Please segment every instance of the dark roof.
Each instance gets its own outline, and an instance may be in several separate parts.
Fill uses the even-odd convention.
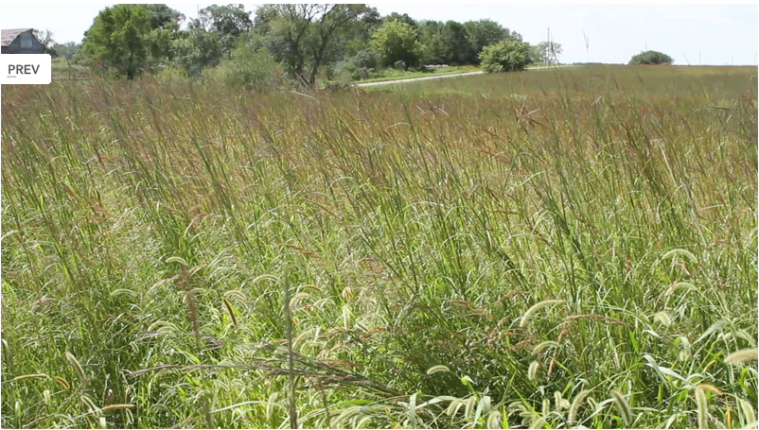
[[[14,29],[1,29],[1,46],[8,46],[21,34],[34,29],[31,28],[18,28]]]

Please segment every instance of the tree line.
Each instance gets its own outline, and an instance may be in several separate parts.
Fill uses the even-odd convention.
[[[352,80],[368,78],[384,69],[420,69],[427,65],[481,65],[488,71],[519,70],[533,62],[555,62],[561,51],[560,43],[546,42],[532,46],[524,42],[521,35],[489,19],[468,22],[415,20],[406,14],[393,13],[383,18],[375,8],[360,4],[281,4],[260,6],[254,12],[246,11],[242,4],[214,5],[199,10],[198,17],[189,20],[177,11],[163,4],[128,5],[122,4],[102,9],[80,43],[55,44],[54,51],[70,65],[74,63],[86,65],[96,72],[129,80],[146,73],[194,77],[215,77],[249,86],[267,85],[273,80],[289,80],[305,86],[315,86],[319,80]]]

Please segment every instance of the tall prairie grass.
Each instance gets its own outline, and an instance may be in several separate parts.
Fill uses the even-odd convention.
[[[585,67],[450,79],[366,92],[261,94],[189,82],[68,82],[42,86],[5,86],[2,105],[2,427],[448,427],[495,428],[756,426],[757,270],[757,73],[755,68],[687,68]]]

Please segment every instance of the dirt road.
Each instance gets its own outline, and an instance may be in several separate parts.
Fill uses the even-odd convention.
[[[354,84],[358,87],[365,87],[396,84],[428,80],[437,79],[441,79],[465,76],[468,76],[484,74],[486,72],[480,71],[476,71],[474,72],[469,72],[425,77],[401,79],[385,81]],[[571,67],[569,66],[538,66],[536,67],[528,67],[527,70],[532,70],[565,67]]]

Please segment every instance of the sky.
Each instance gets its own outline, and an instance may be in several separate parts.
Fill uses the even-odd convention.
[[[432,4],[406,2],[373,4],[383,16],[394,12],[405,13],[417,20],[428,19],[444,21],[453,20],[461,22],[489,18],[522,35],[525,41],[534,44],[546,40],[549,28],[552,40],[561,43],[564,50],[559,60],[566,63],[581,62],[627,63],[631,56],[647,49],[661,51],[674,58],[677,65],[756,65],[759,52],[759,5],[697,4],[693,5],[655,4],[615,5],[604,4],[582,5],[558,4],[549,5],[489,4]],[[0,4],[0,27],[5,28],[31,27],[51,30],[56,42],[80,41],[99,11],[108,4],[59,3],[55,4],[4,3]],[[208,4],[167,4],[190,18],[197,16],[197,10]],[[255,10],[258,4],[246,4],[247,10]]]

